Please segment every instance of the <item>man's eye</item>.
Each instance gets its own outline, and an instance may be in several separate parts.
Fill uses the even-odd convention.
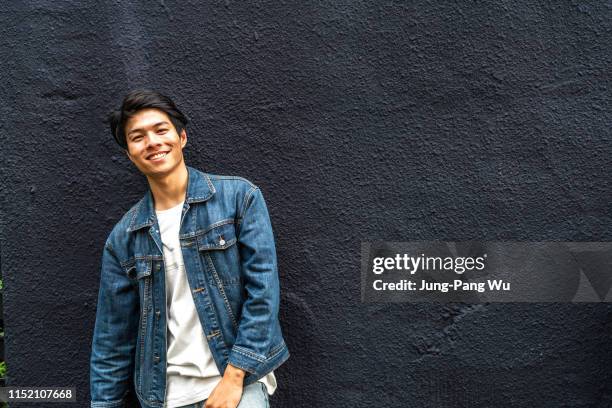
[[[162,134],[167,132],[167,129],[159,129],[157,133],[158,133]]]
[[[131,139],[134,141],[140,140],[142,137],[143,136],[135,136]]]

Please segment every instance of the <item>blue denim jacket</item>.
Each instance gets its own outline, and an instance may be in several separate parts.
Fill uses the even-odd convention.
[[[215,362],[222,375],[228,363],[247,371],[244,386],[254,382],[283,363],[290,356],[282,335],[278,318],[279,302],[279,287],[274,238],[268,213],[261,191],[247,180],[237,177],[209,175],[188,167],[188,186],[182,213],[179,239],[188,280],[197,312]],[[152,196],[150,190],[115,226],[107,239],[103,252],[96,320],[93,336],[90,370],[91,407],[124,407],[131,380],[142,407],[163,407],[166,389],[166,305],[163,250]]]

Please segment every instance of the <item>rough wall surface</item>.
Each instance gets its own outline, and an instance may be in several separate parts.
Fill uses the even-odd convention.
[[[102,119],[129,88],[150,87],[171,95],[190,119],[187,164],[214,173],[243,175],[261,186],[269,206],[277,240],[282,290],[282,321],[292,358],[276,372],[280,384],[271,406],[313,407],[612,407],[612,308],[607,304],[361,304],[359,287],[360,241],[411,240],[612,241],[611,122],[612,4],[608,2],[366,2],[136,2],[39,1],[5,3],[1,16],[2,214],[1,267],[5,282],[4,310],[10,386],[77,386],[79,408],[88,406],[88,363],[103,242],[117,219],[145,192],[146,183],[115,144]]]

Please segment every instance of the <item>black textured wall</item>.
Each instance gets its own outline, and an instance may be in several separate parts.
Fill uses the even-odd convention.
[[[282,289],[282,320],[292,357],[277,373],[280,386],[271,403],[276,407],[612,407],[612,308],[607,304],[361,304],[360,299],[360,241],[411,240],[612,241],[611,124],[612,2],[493,2],[177,2],[65,2],[39,1],[5,3],[0,18],[1,58],[2,212],[1,266],[5,281],[4,309],[10,386],[77,386],[79,408],[88,406],[88,362],[103,242],[115,222],[145,192],[145,182],[115,144],[103,121],[108,110],[117,106],[127,89],[145,86],[167,92],[192,119],[187,150],[188,164],[212,173],[243,175],[261,186],[269,206],[277,239]]]

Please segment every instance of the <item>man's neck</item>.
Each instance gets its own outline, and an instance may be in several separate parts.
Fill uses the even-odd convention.
[[[158,177],[153,177],[147,176],[148,181],[154,200],[155,210],[162,211],[176,206],[185,200],[188,181],[188,171],[184,163],[176,169],[176,170],[169,174]]]

